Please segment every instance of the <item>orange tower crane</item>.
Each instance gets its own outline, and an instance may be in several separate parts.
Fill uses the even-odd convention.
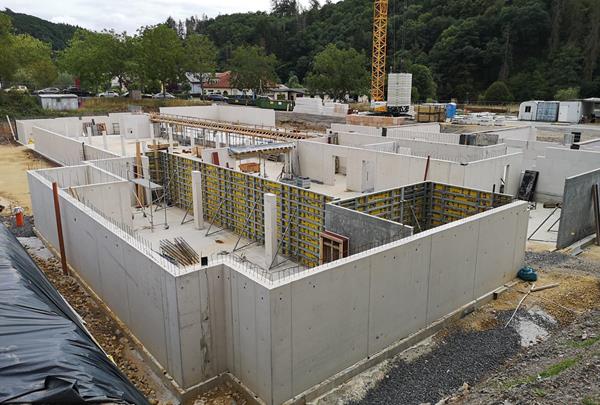
[[[385,92],[386,70],[387,37],[388,15],[388,0],[374,0],[373,30],[372,61],[371,90],[372,104],[375,110],[385,110]]]

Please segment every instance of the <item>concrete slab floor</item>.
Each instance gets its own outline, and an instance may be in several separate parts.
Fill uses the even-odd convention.
[[[542,204],[538,204],[536,209],[529,210],[528,240],[536,242],[545,242],[555,244],[557,239],[561,209],[547,208],[543,208]]]
[[[166,223],[169,228],[165,228],[165,212],[162,208],[153,212],[154,228],[151,225],[149,212],[146,208],[146,218],[140,209],[134,212],[133,229],[144,239],[150,243],[153,250],[160,252],[160,240],[165,239],[172,240],[176,237],[182,237],[201,256],[208,256],[216,259],[220,255],[230,254],[234,248],[239,237],[231,231],[222,229],[217,226],[212,227],[208,236],[206,234],[210,223],[205,222],[205,228],[200,230],[195,228],[191,214],[187,215],[186,222],[182,224],[186,211],[177,207],[168,207],[166,211]],[[238,258],[242,258],[264,269],[268,268],[265,262],[265,250],[264,245],[258,245],[245,238],[240,238],[235,254]],[[273,266],[272,271],[279,271],[289,267],[298,266],[295,262],[288,260],[280,254],[277,262],[281,265]]]

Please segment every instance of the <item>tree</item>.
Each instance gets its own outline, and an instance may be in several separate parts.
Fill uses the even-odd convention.
[[[406,71],[412,74],[412,81],[413,87],[417,90],[416,92],[417,98],[413,97],[414,101],[430,99],[436,98],[437,85],[434,81],[431,70],[427,66],[419,64],[411,64],[406,67]],[[414,89],[412,94],[415,94]]]
[[[250,89],[254,94],[258,94],[260,89],[264,86],[274,85],[278,78],[275,71],[277,60],[273,54],[267,55],[262,47],[254,46],[241,46],[234,51],[229,62],[232,84],[237,88],[241,90]]]
[[[321,52],[315,56],[312,69],[306,80],[310,92],[326,94],[335,100],[343,100],[348,95],[352,94],[363,95],[368,93],[369,79],[369,73],[367,69],[368,61],[365,55],[356,51],[355,49],[340,49],[335,44],[330,44]]]
[[[16,61],[13,57],[13,40],[11,19],[5,14],[0,14],[0,60],[2,61],[0,64],[0,84],[2,84],[9,79],[14,74],[17,67]]]
[[[490,85],[483,95],[483,99],[488,102],[508,102],[513,100],[513,97],[505,83],[501,81],[496,81]]]
[[[141,31],[139,43],[136,49],[137,53],[136,57],[137,61],[138,73],[142,80],[140,81],[159,81],[164,93],[167,85],[178,83],[182,78],[185,71],[186,57],[182,43],[176,32],[164,23],[156,26],[146,27]]]
[[[214,73],[217,66],[217,56],[218,52],[213,42],[205,35],[191,34],[186,37],[184,44],[184,48],[187,71],[195,73]]]
[[[118,34],[112,31],[99,33],[79,29],[75,34],[68,46],[59,56],[59,66],[65,71],[79,78],[83,87],[94,89],[105,88],[115,76],[123,86],[127,84],[127,62],[131,57],[130,38],[123,34]]]
[[[53,83],[57,76],[57,70],[51,58],[52,51],[50,45],[28,35],[15,35],[12,41],[12,57],[17,65],[17,69],[15,73],[18,77],[20,82],[34,88],[46,87]]]
[[[558,90],[554,96],[554,99],[560,101],[565,101],[577,99],[579,98],[580,90],[578,87],[569,87],[571,88],[566,88]]]
[[[300,82],[298,78],[294,72],[291,72],[287,81],[286,86],[290,88],[298,88],[301,86]]]

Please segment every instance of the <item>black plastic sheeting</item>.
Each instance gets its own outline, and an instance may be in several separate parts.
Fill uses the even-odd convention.
[[[4,225],[0,224],[0,404],[33,403],[87,404],[91,403],[150,404],[144,397],[119,370],[90,337],[75,313],[56,290],[17,240]]]

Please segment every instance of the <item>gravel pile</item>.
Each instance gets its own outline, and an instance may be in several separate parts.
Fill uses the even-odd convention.
[[[391,369],[386,377],[357,404],[409,404],[434,403],[454,392],[466,383],[472,385],[480,381],[520,350],[520,338],[516,331],[510,327],[505,329],[501,328],[474,332],[466,332],[458,331],[448,336],[431,352],[408,363],[400,361]],[[505,318],[511,314],[502,314],[501,318]]]
[[[559,252],[537,252],[525,251],[525,263],[535,269],[542,267],[550,267],[562,265],[569,261],[573,260],[572,256]]]

